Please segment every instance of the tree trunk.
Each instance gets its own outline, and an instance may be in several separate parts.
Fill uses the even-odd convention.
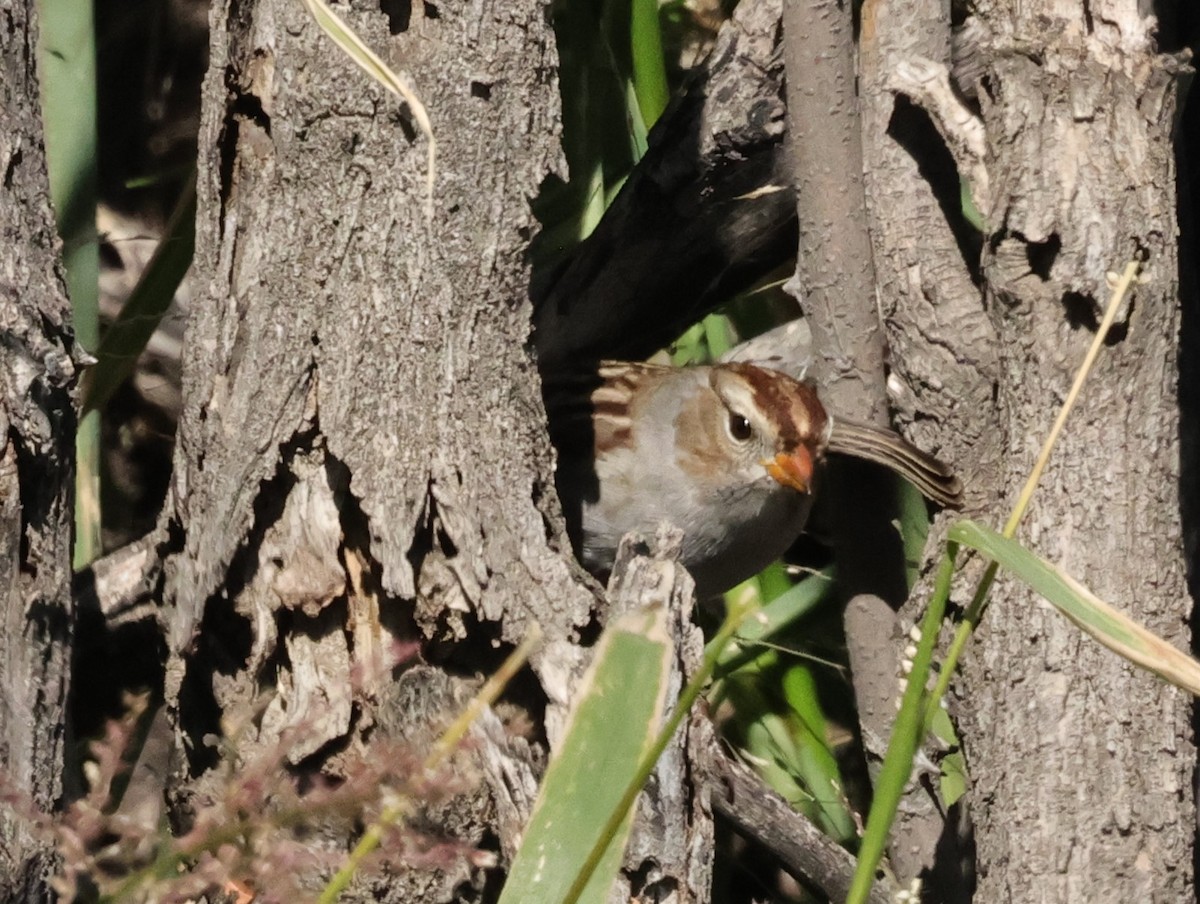
[[[294,0],[217,4],[201,128],[196,273],[207,294],[188,325],[183,406],[171,496],[165,518],[168,663],[166,689],[182,757],[172,782],[173,816],[182,821],[221,793],[220,755],[211,741],[248,711],[260,713],[233,741],[244,760],[290,737],[287,768],[339,774],[381,731],[419,747],[462,706],[467,694],[536,623],[547,637],[532,663],[538,680],[511,687],[508,703],[535,726],[532,746],[489,721],[477,741],[488,786],[441,826],[467,845],[498,837],[501,854],[510,856],[536,789],[534,769],[563,723],[573,678],[586,660],[579,633],[603,617],[571,557],[553,487],[551,454],[530,346],[528,242],[536,227],[528,202],[560,160],[556,54],[546,6],[397,4],[389,13],[347,12],[351,26],[410,79],[430,118],[438,147],[431,216],[426,211],[427,140],[405,108],[356,69]],[[438,874],[414,872],[357,892],[362,900],[451,900],[458,884],[486,881],[464,861]],[[417,646],[418,660],[400,663],[396,648]]]
[[[207,293],[189,326],[182,421],[172,491],[159,532],[169,653],[166,698],[177,741],[170,814],[179,825],[221,792],[230,744],[244,762],[284,741],[288,771],[338,775],[382,733],[419,749],[535,621],[548,640],[505,704],[537,727],[527,740],[487,717],[474,741],[486,786],[438,823],[462,840],[511,854],[545,749],[556,740],[586,638],[606,615],[572,564],[552,489],[551,458],[529,345],[528,200],[559,162],[556,59],[544,5],[474,9],[399,2],[350,13],[352,24],[414,81],[440,143],[432,215],[425,211],[426,142],[411,112],[367,80],[290,0],[227,1],[216,8],[201,138],[197,274]],[[865,0],[859,44],[867,196],[893,407],[911,439],[954,463],[969,484],[969,513],[997,523],[1016,493],[1094,329],[1108,273],[1140,254],[1146,278],[1117,327],[1048,471],[1024,536],[1032,547],[1181,647],[1190,611],[1181,565],[1176,365],[1179,306],[1171,136],[1181,64],[1156,53],[1132,2],[1058,3],[1036,12],[1007,0],[972,5],[977,99],[964,104],[946,82],[950,11],[940,0]],[[978,828],[978,900],[1187,900],[1193,897],[1194,763],[1187,700],[1088,641],[1019,585],[1002,582],[966,669],[958,715],[975,782],[970,798]],[[0,473],[9,578],[0,666],[0,750],[6,775],[44,811],[60,800],[71,620],[69,544],[73,366],[36,114],[31,3],[19,0],[0,35],[0,154],[5,242]],[[642,881],[661,898],[702,899],[707,892],[702,818],[695,837],[669,836],[693,857],[674,873],[652,835],[633,842]],[[0,812],[0,900],[44,900],[51,852]],[[358,900],[450,900],[460,885],[492,881],[465,862],[357,888]],[[757,143],[778,171],[778,66],[771,64]],[[790,227],[792,203],[779,192],[769,209],[764,255]],[[982,241],[960,214],[960,173],[988,225]],[[684,130],[701,147],[753,110]],[[728,182],[733,202],[758,194],[741,171]],[[656,258],[655,280],[688,286]],[[774,46],[770,25],[752,31],[754,47]]]
[[[1134,2],[1036,9],[1004,2],[977,4],[969,24],[977,41],[979,118],[949,91],[946,73],[945,9],[913,13],[913,3],[872,0],[862,11],[864,90],[873,97],[867,166],[875,186],[876,253],[893,353],[892,387],[901,413],[924,413],[913,438],[964,468],[973,510],[983,513],[986,500],[1006,499],[986,514],[996,524],[1012,504],[1089,343],[1108,295],[1107,274],[1139,255],[1145,279],[1115,329],[1053,458],[1021,537],[1040,553],[1177,645],[1187,649],[1189,606],[1181,557],[1176,359],[1180,308],[1172,137],[1180,64],[1155,52],[1149,19],[1139,17]],[[962,727],[974,785],[971,801],[978,832],[978,901],[1191,900],[1195,808],[1191,780],[1195,764],[1187,695],[1150,678],[1090,641],[1017,582],[1001,581],[966,671]],[[947,144],[988,226],[982,268],[977,271],[956,201],[957,179],[947,175]]]
[[[0,766],[5,784],[43,813],[52,813],[63,793],[63,769],[67,740],[65,715],[72,633],[71,563],[72,483],[74,475],[75,375],[69,308],[59,266],[60,247],[50,209],[36,70],[36,17],[34,0],[21,0],[6,7],[7,24],[0,32],[0,225],[0,328],[3,338],[0,366],[0,583],[5,592],[0,625]],[[0,901],[29,902],[52,899],[47,883],[55,856],[46,838],[33,835],[29,823],[0,804]]]

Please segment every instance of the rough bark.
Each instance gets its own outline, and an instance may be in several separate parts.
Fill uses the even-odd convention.
[[[559,165],[556,57],[545,5],[420,6],[348,13],[352,26],[410,78],[432,121],[439,148],[432,217],[425,212],[426,142],[409,115],[345,59],[292,0],[217,4],[202,121],[196,270],[208,296],[198,302],[187,333],[182,412],[172,490],[162,529],[169,657],[165,692],[183,756],[170,790],[176,820],[219,790],[211,737],[222,732],[222,721],[258,704],[262,716],[236,741],[246,757],[302,725],[306,740],[287,757],[292,768],[336,771],[379,730],[421,746],[460,705],[475,675],[491,671],[535,621],[548,637],[533,663],[537,681],[519,683],[507,701],[539,728],[530,746],[490,717],[479,727],[477,755],[490,788],[463,804],[442,827],[469,844],[495,837],[509,856],[532,800],[537,765],[559,734],[573,680],[586,656],[578,635],[606,617],[571,558],[553,491],[551,456],[529,343],[527,244],[536,227],[528,206],[545,174]],[[695,868],[709,852],[700,831],[671,853],[644,842],[655,864],[637,864],[636,881],[680,886],[667,900],[695,900]],[[482,873],[461,868],[437,875],[415,870],[384,885],[361,884],[356,893],[366,900],[450,900],[460,882],[480,886]],[[398,642],[417,643],[420,663],[397,669],[394,650]]]
[[[715,743],[715,728],[700,707],[693,710],[661,757],[638,802],[636,822],[625,855],[625,866],[609,896],[609,901],[708,902],[712,883],[714,828],[707,786],[696,765],[705,762]],[[626,537],[619,550],[608,592],[610,615],[614,618],[626,612],[666,604],[668,630],[675,644],[675,658],[668,676],[667,701],[676,701],[686,680],[702,665],[705,638],[692,620],[694,583],[677,561],[683,533],[664,524],[655,538]]]
[[[859,70],[867,191],[880,316],[887,329],[889,401],[900,426],[915,443],[952,462],[967,488],[966,513],[985,515],[993,498],[978,474],[995,472],[1000,453],[993,445],[999,422],[991,393],[997,375],[993,335],[975,281],[980,243],[962,217],[957,174],[950,156],[922,110],[893,92],[890,80],[897,66],[917,55],[948,66],[951,54],[950,5],[942,0],[867,0],[862,9],[859,42]],[[969,899],[971,866],[963,855],[956,820],[944,821],[936,797],[921,783],[914,782],[897,817],[891,852],[894,867],[903,879],[922,874],[932,895],[946,901]],[[890,656],[880,653],[879,658],[894,667],[908,627],[917,621],[928,595],[928,584],[920,585],[898,617],[889,621],[883,610],[860,607],[847,612],[848,631],[871,629],[892,640]],[[895,710],[891,688],[881,682],[876,688],[864,687],[858,699],[863,725],[881,738],[889,736]],[[935,526],[929,548],[936,549],[940,532]]]
[[[864,187],[863,128],[872,121],[863,117],[857,90],[851,6],[829,0],[794,0],[785,5],[783,19],[788,70],[788,145],[793,163],[800,238],[794,289],[800,299],[813,336],[813,377],[821,389],[822,399],[833,416],[889,426],[885,337],[879,309]],[[896,525],[901,514],[897,479],[884,469],[863,462],[831,461],[821,495],[829,524],[845,606],[845,633],[862,737],[871,773],[876,773],[895,719],[894,699],[903,639],[895,614],[908,595],[904,544]],[[944,821],[922,786],[915,784],[905,801],[890,858],[892,868],[902,880],[923,873],[931,864]]]
[[[454,10],[398,28],[396,65],[414,72],[444,144],[434,223],[422,217],[424,146],[408,119],[340,59],[288,3],[220,7],[206,112],[200,267],[211,291],[191,330],[181,462],[163,535],[173,636],[171,703],[208,706],[176,726],[192,757],[176,780],[177,801],[205,791],[206,733],[263,689],[276,697],[273,732],[302,704],[286,689],[302,670],[334,692],[358,663],[377,662],[394,636],[419,638],[432,665],[405,678],[425,700],[455,700],[447,672],[486,671],[499,655],[479,635],[514,640],[532,611],[552,627],[552,648],[537,663],[551,732],[579,654],[568,638],[589,616],[590,599],[571,580],[552,503],[540,407],[522,345],[528,316],[520,251],[531,225],[522,202],[555,156],[543,107],[524,98],[553,92],[552,59],[540,13],[513,24],[521,50],[484,61],[494,11],[462,21]],[[976,513],[1016,490],[1089,337],[1106,272],[1138,249],[1148,254],[1148,273],[1043,484],[1029,542],[1183,647],[1187,609],[1179,558],[1174,354],[1177,319],[1170,127],[1177,68],[1153,53],[1143,24],[1119,4],[1056,5],[1055,17],[1030,23],[995,3],[975,4],[986,33],[982,48],[984,153],[975,156],[923,65],[892,81],[914,57],[944,61],[946,11],[896,2],[871,0],[863,7],[861,53],[867,164],[881,302],[889,334],[892,401],[915,439],[964,471]],[[1192,893],[1192,750],[1185,701],[1091,644],[1018,587],[1002,584],[967,675],[964,730],[976,782],[982,876],[978,900],[1186,900]],[[370,688],[306,706],[336,746],[385,709]],[[982,267],[950,196],[958,191],[943,134],[992,228]],[[437,124],[468,122],[474,141],[450,140]],[[363,13],[354,22],[383,47],[380,18]],[[25,145],[7,167],[21,173],[30,157]],[[480,153],[497,155],[497,171],[479,164]]]
[[[823,833],[818,827],[770,788],[749,767],[726,756],[724,752],[714,748],[708,753],[713,760],[713,807],[733,825],[739,833],[751,838],[775,855],[793,877],[807,884],[815,886],[832,901],[844,900],[850,888],[856,862],[851,854]],[[882,882],[877,882],[871,890],[868,900],[872,904],[886,904],[894,899]]]
[[[1146,278],[1045,478],[1027,535],[1039,550],[1176,644],[1187,647],[1190,608],[1182,567],[1179,513],[1179,451],[1176,368],[1179,310],[1174,168],[1170,140],[1177,86],[1174,61],[1154,56],[1147,23],[1126,9],[1116,33],[1102,27],[1086,41],[1068,19],[1065,32],[1090,51],[1081,59],[1074,39],[1052,49],[1042,66],[1022,57],[998,58],[991,67],[995,104],[984,106],[989,136],[989,171],[999,176],[992,198],[1012,200],[990,217],[1009,226],[987,267],[1006,374],[1000,398],[1009,438],[1007,466],[1011,487],[1033,459],[1028,437],[1044,432],[1048,402],[1059,396],[1089,337],[1095,302],[1106,299],[1105,276],[1134,254],[1147,255]],[[1011,586],[997,596],[1005,617],[994,619],[969,678],[990,683],[974,713],[973,756],[981,806],[980,891],[1030,900],[1109,896],[1130,900],[1179,901],[1193,895],[1194,751],[1187,695],[1148,678],[1079,637],[1073,627],[1035,604],[1027,591]],[[1037,800],[1040,806],[995,810],[1003,799]],[[1038,761],[1036,775],[1020,775],[1014,765]],[[1081,148],[1078,158],[1061,160],[1059,146]],[[1017,870],[995,869],[999,863],[1021,864]]]
[[[955,465],[966,486],[966,513],[981,513],[991,502],[994,488],[980,476],[997,472],[1002,451],[995,441],[1001,421],[991,393],[999,374],[994,327],[988,320],[977,284],[981,241],[962,216],[958,174],[950,155],[924,111],[894,91],[892,81],[898,68],[917,56],[949,67],[951,48],[949,4],[941,0],[869,0],[863,6],[859,46],[867,193],[882,319],[887,327],[890,400],[910,439]]]
[[[874,297],[875,277],[866,225],[861,128],[855,85],[852,10],[834,0],[797,1],[784,6],[785,56],[791,77],[787,80],[788,142],[793,164],[799,234],[796,279],[815,347],[813,375],[821,387],[824,399],[843,416],[884,426],[888,422],[884,390],[884,342]]]
[[[64,756],[67,742],[65,713],[72,632],[71,569],[71,503],[74,469],[75,375],[69,310],[58,262],[61,251],[50,209],[38,96],[35,3],[21,0],[5,8],[6,26],[0,29],[0,241],[0,582],[4,601],[0,613],[0,763],[4,783],[44,813],[52,813],[63,793]],[[0,901],[28,902],[52,899],[47,883],[55,857],[45,838],[37,837],[19,814],[0,804]]]
[[[394,643],[414,637],[427,644],[425,658],[450,659],[472,674],[499,662],[483,636],[511,643],[536,619],[550,636],[547,651],[570,673],[569,636],[588,620],[590,597],[574,583],[548,532],[549,454],[525,338],[529,332],[524,250],[534,226],[527,201],[558,157],[552,35],[540,6],[512,15],[499,8],[416,17],[390,39],[382,14],[354,15],[351,23],[413,79],[441,143],[432,219],[425,218],[425,140],[401,111],[324,37],[300,4],[269,1],[216,7],[202,125],[197,269],[210,291],[190,322],[170,528],[177,545],[167,562],[168,704],[179,704],[180,734],[193,752],[180,790],[201,794],[208,765],[201,740],[221,716],[267,693],[260,745],[299,723],[316,729],[293,763],[325,746],[358,740],[384,691]],[[448,677],[424,673],[435,699],[449,700]],[[352,673],[370,676],[351,693]]]
[[[1106,273],[1143,254],[1148,279],[1125,312],[1044,479],[1023,536],[1032,547],[1178,645],[1186,648],[1189,604],[1183,577],[1179,516],[1176,360],[1179,302],[1171,131],[1180,66],[1154,51],[1149,24],[1130,2],[1032,9],[1001,2],[976,4],[981,40],[980,119],[945,87],[943,44],[929,17],[916,20],[908,48],[884,42],[911,13],[911,5],[878,1],[864,9],[864,49],[872,37],[879,57],[864,55],[864,70],[909,98],[879,105],[877,124],[913,117],[909,101],[922,106],[927,148],[936,127],[989,226],[981,274],[986,288],[981,309],[971,310],[970,274],[954,250],[955,216],[936,209],[937,191],[899,193],[911,213],[896,217],[880,204],[880,242],[892,263],[882,281],[902,390],[933,416],[919,427],[950,460],[964,462],[975,501],[1014,497],[1096,326],[1097,306],[1107,301]],[[971,762],[979,873],[978,901],[1189,900],[1193,893],[1194,761],[1186,698],[1094,645],[1017,583],[1002,581],[966,671],[963,734]],[[885,186],[911,186],[898,169],[881,165],[874,177]],[[921,145],[909,143],[910,173],[931,169]]]

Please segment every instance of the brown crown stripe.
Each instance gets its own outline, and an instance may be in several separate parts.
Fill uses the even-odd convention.
[[[764,411],[788,411],[791,416],[783,419],[777,425],[781,444],[786,451],[821,438],[825,432],[826,414],[814,390],[809,386],[794,380],[783,374],[750,365],[738,363],[727,365],[736,371],[750,387],[757,406]]]

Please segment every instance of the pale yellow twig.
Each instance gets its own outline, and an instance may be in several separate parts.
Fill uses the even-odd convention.
[[[1075,378],[1074,382],[1043,444],[1042,448],[1002,533],[1006,537],[1012,538],[1024,515],[1058,438],[1101,349],[1117,313],[1130,287],[1136,279],[1140,265],[1138,261],[1131,259],[1115,286],[1102,320]]]
[[[426,218],[431,222],[433,214],[433,203],[436,166],[436,144],[430,120],[426,109],[416,94],[366,44],[323,0],[301,0],[319,25],[331,38],[360,68],[388,90],[398,96],[407,103],[419,127],[428,140]]]
[[[1101,349],[1118,310],[1140,269],[1138,260],[1130,260],[1115,286],[1101,322],[1076,376],[1072,386],[1050,430],[1002,533],[1004,537],[1011,539],[1024,516],[1058,438]],[[948,650],[933,691],[928,700],[925,717],[926,726],[931,724],[933,716],[947,690],[962,651],[982,616],[989,592],[998,570],[998,564],[993,560],[985,570],[970,604],[964,614]]]
[[[506,659],[497,671],[491,675],[466,708],[442,734],[423,763],[424,770],[429,773],[457,748],[471,726],[487,706],[492,705],[509,682],[522,667],[542,638],[541,628],[534,624],[526,638]],[[410,808],[409,800],[401,798],[387,805],[377,820],[365,832],[347,858],[346,862],[330,880],[317,900],[319,904],[332,904],[338,899],[365,858],[377,848],[387,828],[406,816]]]

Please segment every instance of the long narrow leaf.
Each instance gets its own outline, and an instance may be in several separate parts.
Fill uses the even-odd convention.
[[[1124,658],[1194,695],[1200,696],[1200,662],[1178,650],[1096,596],[1057,567],[1026,549],[1017,542],[972,521],[964,520],[955,524],[948,533],[951,540],[980,551],[1020,578],[1089,635]]]
[[[41,22],[39,37],[39,66],[42,84],[42,105],[50,191],[63,248],[63,260],[76,340],[90,354],[98,342],[99,249],[96,235],[97,143],[96,67],[92,0],[41,0],[38,5]],[[101,555],[100,466],[100,424],[97,416],[82,417],[76,435],[75,567],[80,568]]]
[[[99,410],[132,371],[139,357],[162,320],[194,256],[196,203],[194,171],[169,220],[166,232],[117,318],[107,331],[96,353],[98,362],[89,372],[85,390],[84,411]]]
[[[522,844],[512,866],[500,900],[501,904],[562,901],[579,879],[614,809],[618,805],[660,729],[673,646],[665,627],[665,609],[659,608],[626,614],[607,628],[598,643],[593,663],[581,685],[562,744],[549,765]],[[626,810],[617,833],[610,837],[578,900],[596,904],[606,901],[629,833],[631,809]]]
[[[803,580],[773,599],[753,618],[746,619],[733,640],[721,652],[716,671],[717,677],[724,677],[759,655],[761,644],[768,642],[775,636],[792,626],[832,595],[834,588],[834,572],[831,566]]]
[[[797,720],[797,768],[795,774],[801,777],[813,796],[815,803],[830,834],[842,842],[852,839],[855,833],[854,819],[841,790],[844,784],[835,753],[828,741],[828,726],[820,701],[817,684],[811,668],[806,665],[796,665],[789,669],[783,680],[783,688],[786,699]]]
[[[633,84],[643,121],[648,130],[663,112],[669,99],[669,93],[659,17],[659,5],[657,0],[632,0],[630,11]]]
[[[878,778],[858,856],[858,863],[845,904],[865,904],[872,890],[876,869],[886,849],[890,831],[912,771],[913,762],[924,733],[923,709],[928,695],[924,687],[930,673],[937,636],[947,605],[958,552],[958,544],[950,537],[939,569],[935,587],[921,625],[921,634],[888,746]]]

